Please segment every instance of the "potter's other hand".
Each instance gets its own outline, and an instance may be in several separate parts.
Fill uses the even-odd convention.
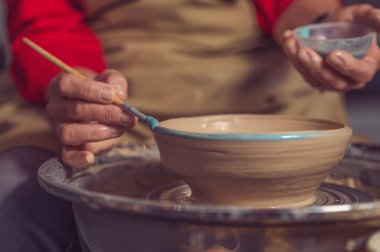
[[[354,89],[360,89],[366,86],[367,83],[371,81],[376,73],[379,69],[380,55],[380,51],[374,36],[372,44],[366,55],[360,59],[354,57],[349,53],[340,50],[336,50],[332,52],[324,59],[314,51],[309,48],[302,48],[297,41],[293,32],[289,30],[284,33],[283,47],[285,52],[297,69],[312,86],[321,90],[347,91]],[[368,5],[354,5],[337,9],[329,14],[323,21],[326,22],[334,22],[339,21],[363,24],[371,27],[378,32],[380,32],[380,10]]]
[[[120,73],[114,70],[107,70],[97,76],[87,73],[88,78],[82,79],[76,76],[69,74],[63,74],[53,79],[49,87],[47,97],[47,114],[53,119],[55,132],[57,136],[63,145],[62,155],[61,158],[64,163],[74,168],[82,168],[90,166],[95,160],[94,154],[100,151],[111,147],[120,142],[125,128],[133,127],[137,119],[133,116],[124,112],[118,107],[112,103],[115,96],[126,98],[127,88],[127,81]]]

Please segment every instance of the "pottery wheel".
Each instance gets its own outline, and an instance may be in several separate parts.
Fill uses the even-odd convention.
[[[357,189],[352,188],[345,186],[333,184],[323,183],[318,189],[315,195],[316,199],[313,205],[315,206],[338,205],[356,203],[370,202],[374,200],[370,195]],[[150,200],[159,200],[165,202],[173,202],[179,204],[192,204],[191,193],[189,186],[183,183],[174,183],[176,184],[167,185],[160,188],[156,188],[154,191],[150,192],[145,197]]]
[[[317,200],[312,204],[316,206],[332,205],[336,205],[356,203],[370,202],[374,200],[370,195],[364,192],[357,189],[352,188],[345,186],[333,184],[323,183],[318,189],[315,195]]]

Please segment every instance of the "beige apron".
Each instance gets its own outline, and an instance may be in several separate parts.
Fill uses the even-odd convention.
[[[104,48],[107,65],[120,71],[127,76],[129,84],[129,102],[148,114],[153,115],[161,120],[172,117],[207,114],[246,113],[273,113],[292,114],[346,122],[347,119],[341,96],[335,93],[327,92],[323,94],[310,88],[294,70],[281,51],[271,40],[260,33],[256,22],[254,8],[249,0],[128,0],[121,1],[87,0],[86,13],[89,24],[98,36]],[[140,138],[148,138],[152,135],[142,124],[129,132],[129,137]]]
[[[235,113],[274,113],[291,114],[328,119],[346,122],[347,118],[340,95],[333,93],[322,94],[310,88],[293,68],[273,41],[260,33],[256,22],[254,6],[247,0],[147,0],[125,1],[97,1],[89,0],[88,15],[90,19],[90,24],[100,39],[104,49],[108,66],[119,70],[128,77],[129,85],[129,102],[143,111],[160,119],[191,115]]]

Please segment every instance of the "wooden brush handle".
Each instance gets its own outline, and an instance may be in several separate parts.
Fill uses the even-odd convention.
[[[25,37],[22,40],[24,43],[31,47],[31,48],[42,56],[49,61],[58,67],[64,72],[73,74],[83,79],[86,78],[85,76],[78,71],[68,65],[47,51],[29,39]]]

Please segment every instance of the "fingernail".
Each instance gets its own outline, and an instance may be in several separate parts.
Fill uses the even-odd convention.
[[[294,54],[292,55],[296,54],[297,50],[296,46],[295,41],[288,41],[290,42],[286,43],[287,50],[292,54]]]
[[[323,61],[323,59],[317,54],[313,53],[310,51],[304,51],[307,55],[310,60],[316,63],[319,63]]]
[[[329,59],[331,63],[335,66],[339,66],[339,67],[344,65],[344,63],[345,63],[343,58],[341,54],[340,53],[336,53],[332,55],[331,56]]]
[[[116,137],[121,135],[124,131],[122,128],[114,127],[108,127],[110,134],[111,132],[111,137]]]
[[[94,163],[94,159],[93,156],[87,154],[83,154],[79,157],[81,158],[81,162],[83,166],[83,167],[87,167],[92,164]]]
[[[298,54],[299,59],[304,63],[307,64],[311,63],[310,62],[310,58],[308,56],[305,51],[301,50],[300,50]]]
[[[123,133],[123,129],[118,127],[108,126],[103,126],[98,129],[100,135],[104,136],[105,137],[115,137],[119,136]]]
[[[123,99],[127,99],[125,98],[127,97],[125,88],[120,84],[115,83],[113,87],[114,87],[116,95],[119,97]]]
[[[122,114],[120,119],[123,124],[127,126],[130,126],[134,121],[134,117],[125,113]]]
[[[293,33],[291,30],[286,30],[284,33],[283,37],[286,38],[290,37]]]
[[[312,67],[316,69],[321,67],[323,60],[323,59],[319,57],[319,56],[312,53],[308,51],[305,52],[310,63]]]
[[[114,98],[115,93],[113,89],[110,87],[106,87],[101,90],[101,99],[102,99],[107,102],[112,102]]]

